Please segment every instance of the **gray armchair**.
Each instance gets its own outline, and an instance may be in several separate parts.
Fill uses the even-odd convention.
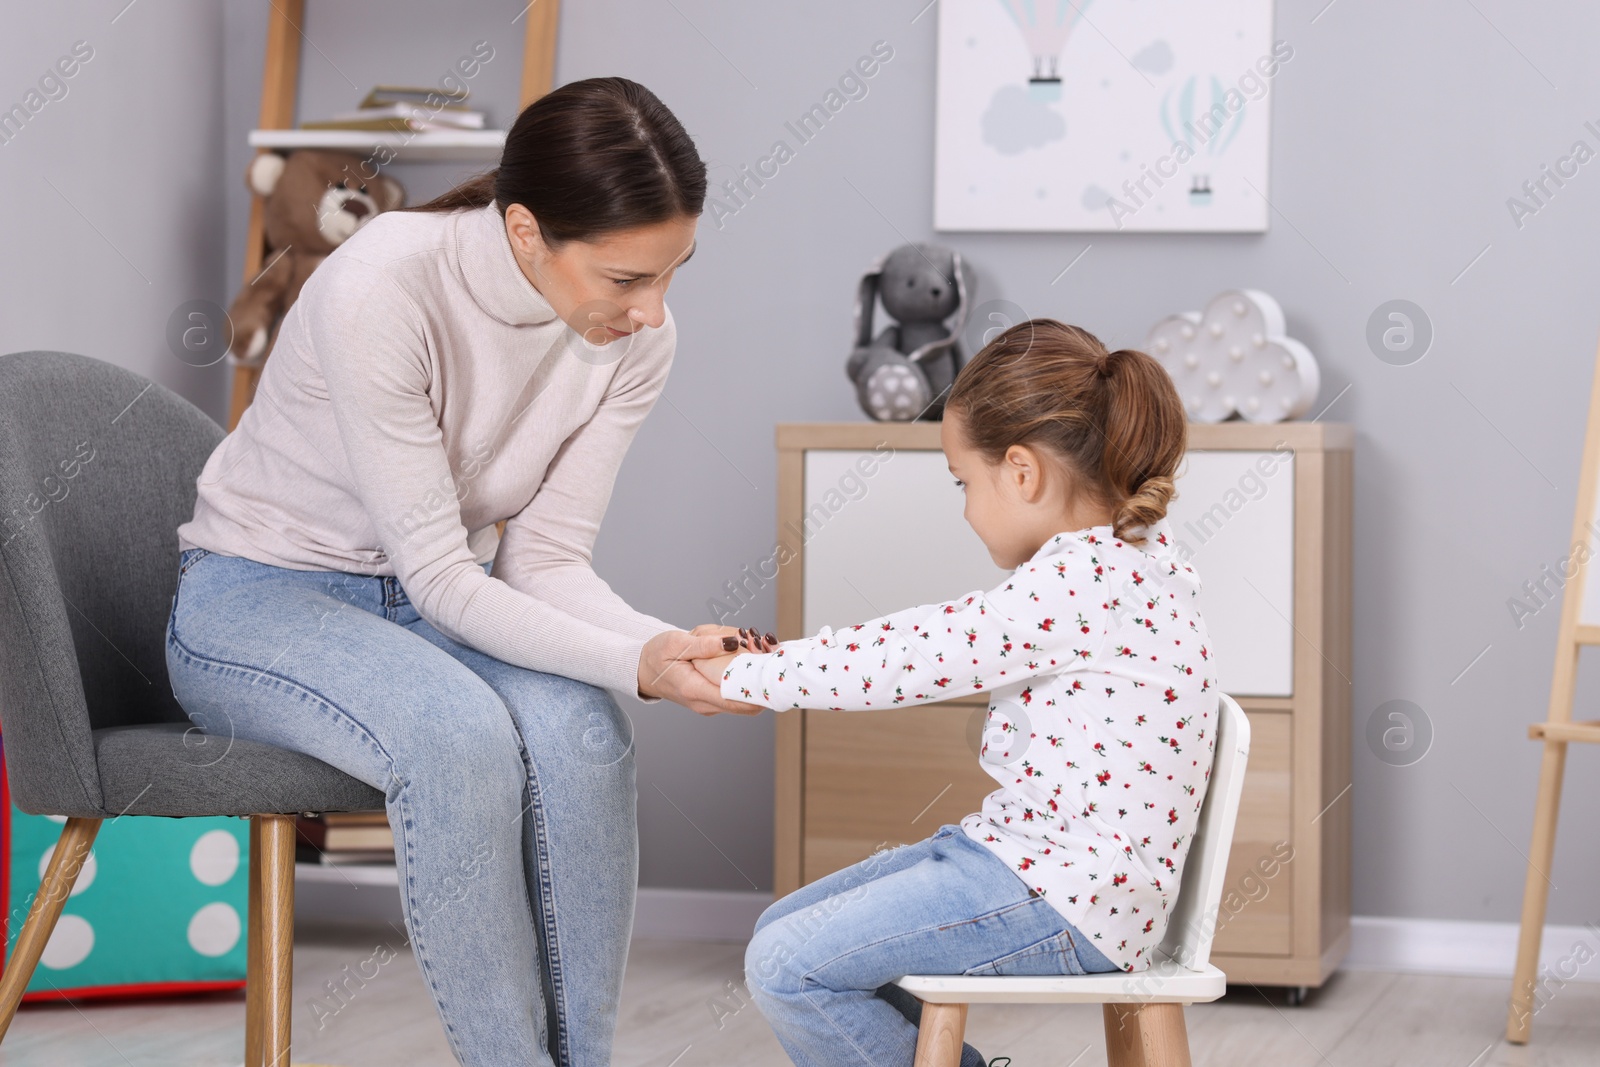
[[[198,409],[154,382],[100,361],[68,353],[37,351],[0,356],[0,726],[12,798],[23,812],[68,818],[0,984],[0,1041],[4,1036],[103,819],[125,815],[171,817],[233,815],[250,817],[246,1063],[251,1066],[288,1063],[293,910],[294,812],[383,809],[383,793],[313,758],[253,741],[209,735],[194,728],[173,696],[165,667],[164,630],[177,580],[177,526],[192,514],[198,473],[224,432]]]

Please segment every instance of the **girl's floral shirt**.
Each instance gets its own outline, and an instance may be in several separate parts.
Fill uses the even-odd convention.
[[[996,588],[901,611],[836,631],[826,626],[813,638],[785,641],[775,652],[735,656],[721,680],[722,696],[779,709],[865,710],[935,702],[965,693],[988,692],[989,708],[980,761],[999,785],[961,825],[965,834],[989,848],[1123,971],[1144,971],[1162,938],[1209,779],[1220,695],[1207,631],[1199,610],[1200,577],[1175,551],[1167,518],[1148,526],[1143,546],[1117,539],[1110,524],[1057,534]]]

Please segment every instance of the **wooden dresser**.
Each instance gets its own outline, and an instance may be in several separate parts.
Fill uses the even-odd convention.
[[[1169,513],[1175,537],[1191,551],[1222,686],[1247,710],[1253,739],[1212,961],[1234,982],[1301,987],[1321,985],[1348,950],[1350,898],[1350,632],[1352,427],[1340,423],[1190,424],[1189,449]],[[859,423],[779,425],[778,541],[774,544],[779,637],[793,638],[996,585],[1003,576],[962,516],[963,502],[939,447],[939,425]],[[980,769],[977,752],[987,696],[870,712],[795,711],[777,714],[775,890],[780,895],[866,857],[877,847],[919,840],[975,811],[996,783]]]

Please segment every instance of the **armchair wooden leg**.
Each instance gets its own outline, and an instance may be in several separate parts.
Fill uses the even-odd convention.
[[[101,823],[99,818],[69,818],[58,840],[11,956],[0,979],[0,1041],[4,1038],[12,1022],[23,995],[81,869],[88,856]]]
[[[1566,741],[1545,740],[1525,883],[1519,940],[1506,1028],[1506,1041],[1524,1045],[1530,1038],[1532,1016],[1537,1010],[1534,1000],[1540,949],[1546,913],[1548,885],[1547,873],[1551,869],[1567,747]]]
[[[252,817],[251,858],[255,865],[251,873],[250,933],[246,951],[253,953],[248,980],[246,1037],[249,1067],[288,1067],[290,1054],[295,830],[294,816],[260,815]]]
[[[249,821],[247,933],[247,979],[246,986],[245,1067],[264,1067],[263,1028],[260,993],[263,986],[263,975],[261,933],[261,870],[260,823],[253,816]]]
[[[1131,1004],[1103,1004],[1108,1067],[1192,1067],[1182,1003]]]
[[[968,1013],[968,1004],[923,1003],[920,1016],[918,1041],[913,1067],[959,1067],[964,1043],[964,1030]]]

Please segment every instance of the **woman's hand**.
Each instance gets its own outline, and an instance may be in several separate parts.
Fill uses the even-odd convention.
[[[728,627],[717,627],[715,632],[702,633],[704,626],[692,634],[679,630],[663,631],[647,641],[641,654],[638,670],[638,692],[644,697],[660,697],[682,705],[699,714],[712,715],[722,712],[753,715],[763,710],[762,706],[724,699],[717,684],[702,675],[692,662],[739,651],[738,631]]]

